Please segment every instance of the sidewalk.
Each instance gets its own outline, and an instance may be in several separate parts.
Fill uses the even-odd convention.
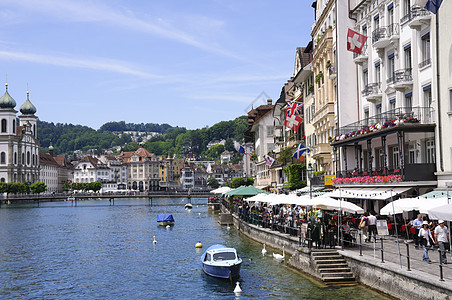
[[[423,251],[422,247],[416,250],[413,243],[409,243],[410,266],[411,272],[415,277],[417,273],[422,277],[427,277],[436,282],[440,281],[439,252],[436,247],[434,250],[429,250],[429,256],[432,262],[429,263],[422,261]],[[396,237],[383,236],[383,247],[384,251],[383,255],[384,261],[392,263],[398,266],[394,271],[400,270],[407,271],[408,262],[407,261],[407,247],[403,239],[399,239],[400,257]],[[375,243],[371,242],[367,243],[363,241],[362,246],[362,257],[368,259],[369,262],[381,263],[381,241],[379,240]],[[450,253],[446,253],[448,265],[443,265],[443,275],[444,283],[448,284],[452,284],[452,258]],[[355,255],[359,255],[360,250],[358,239],[356,247],[348,247],[344,248],[343,252],[350,252]],[[400,268],[400,264],[401,262],[402,268]]]

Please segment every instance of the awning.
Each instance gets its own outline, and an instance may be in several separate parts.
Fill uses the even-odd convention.
[[[354,188],[342,188],[338,189],[331,193],[325,195],[334,198],[340,198],[363,199],[382,200],[386,200],[397,195],[407,191],[413,187],[396,187],[390,188],[378,187],[372,188],[374,187],[358,187]]]

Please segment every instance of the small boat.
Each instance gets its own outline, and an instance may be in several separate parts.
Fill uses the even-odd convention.
[[[204,272],[209,275],[215,277],[228,279],[232,279],[240,275],[240,271],[242,260],[236,253],[236,249],[227,247],[219,244],[215,244],[208,248],[201,258],[202,267]]]
[[[192,209],[193,207],[194,206],[190,203],[186,203],[188,204],[185,204],[184,208],[185,206],[185,209]]]
[[[175,221],[172,215],[173,214],[159,214],[157,217],[157,221],[160,226],[162,226],[173,225]]]

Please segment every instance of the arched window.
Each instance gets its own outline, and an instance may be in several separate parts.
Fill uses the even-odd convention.
[[[20,164],[21,162],[21,164],[25,164],[25,153],[22,153],[21,160]]]
[[[36,133],[36,125],[33,125],[33,136],[36,137],[37,136]]]
[[[1,131],[2,133],[6,133],[7,131],[7,121],[6,119],[2,119],[1,122]]]
[[[35,156],[36,155],[32,154],[32,164],[34,167],[35,163]]]
[[[30,153],[31,152],[27,151],[27,165],[30,165]]]
[[[0,182],[5,182],[5,178],[3,176],[0,180]]]
[[[14,118],[12,124],[14,125],[12,127],[13,133],[16,133],[16,121]]]
[[[17,152],[14,152],[14,164],[17,164]]]
[[[6,154],[5,152],[1,152],[0,157],[0,162],[1,164],[5,164],[6,162]]]

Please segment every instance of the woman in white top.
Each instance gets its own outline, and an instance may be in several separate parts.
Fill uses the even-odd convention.
[[[427,221],[423,221],[422,227],[419,232],[420,242],[424,250],[423,259],[423,261],[427,261],[429,264],[431,261],[428,255],[428,249],[432,246],[431,241],[433,241],[433,240],[430,229],[428,227],[428,223]]]

